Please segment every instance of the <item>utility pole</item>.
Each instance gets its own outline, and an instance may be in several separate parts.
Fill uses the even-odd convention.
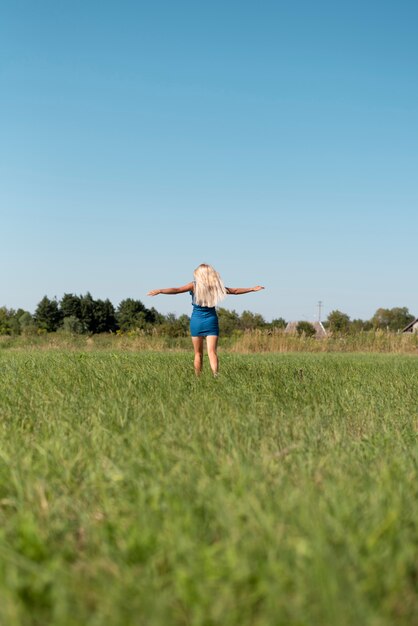
[[[318,321],[321,322],[321,313],[323,305],[323,303],[322,301],[318,301]]]

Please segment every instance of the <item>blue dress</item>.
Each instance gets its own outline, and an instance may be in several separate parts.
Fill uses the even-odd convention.
[[[215,307],[207,307],[196,304],[193,292],[191,290],[193,310],[190,321],[190,331],[192,337],[196,337],[219,336],[219,327],[218,318]]]

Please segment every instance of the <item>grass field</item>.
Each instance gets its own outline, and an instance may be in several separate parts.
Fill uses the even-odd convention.
[[[155,626],[159,625],[224,626],[385,626],[418,624],[418,361],[414,356],[333,354],[222,355],[220,378],[212,379],[207,370],[200,379],[194,379],[191,354],[2,350],[0,358],[0,626]]]
[[[228,336],[220,336],[220,351],[246,354],[251,353],[287,353],[291,352],[338,353],[373,353],[410,354],[418,356],[418,333],[398,333],[379,330],[342,335],[328,336],[319,340],[315,338],[289,334],[277,328],[273,331],[255,330],[249,331],[240,331]],[[151,351],[190,351],[190,336],[176,337],[149,333],[140,330],[119,334],[104,333],[95,335],[80,335],[64,332],[46,333],[16,336],[0,335],[0,350],[26,351],[31,350],[100,351],[126,352]]]

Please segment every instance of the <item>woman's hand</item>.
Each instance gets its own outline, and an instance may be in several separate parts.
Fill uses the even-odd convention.
[[[256,292],[254,291],[259,291],[265,289],[263,286],[258,286],[260,285],[253,287],[253,291]]]
[[[149,296],[155,296],[160,294],[161,292],[161,290],[157,289],[153,290],[152,290],[146,294]]]

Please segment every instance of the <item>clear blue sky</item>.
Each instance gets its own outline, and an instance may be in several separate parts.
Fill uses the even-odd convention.
[[[418,76],[418,4],[414,1],[245,1],[96,1],[19,0],[3,4],[0,25],[0,161],[1,305],[32,310],[44,294],[60,298],[65,292],[84,293],[118,302],[132,296],[163,312],[190,313],[189,296],[146,298],[147,289],[185,284],[200,261],[214,264],[230,287],[265,284],[267,291],[226,300],[228,308],[254,310],[268,318],[313,319],[317,300],[324,300],[324,315],[337,308],[354,317],[369,318],[378,307],[407,306],[418,316],[418,292],[415,277],[418,224]]]

